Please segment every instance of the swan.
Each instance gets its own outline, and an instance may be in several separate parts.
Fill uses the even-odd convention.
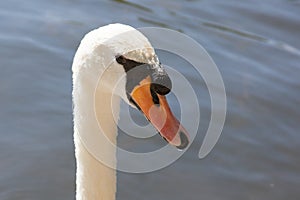
[[[73,81],[73,91],[74,139],[76,163],[76,199],[79,200],[114,200],[116,192],[116,172],[115,167],[108,166],[97,159],[89,149],[85,142],[86,137],[93,138],[97,147],[104,153],[105,159],[108,159],[116,167],[116,149],[111,146],[106,145],[105,141],[96,141],[96,134],[103,134],[114,144],[116,144],[117,130],[117,125],[112,116],[119,114],[119,105],[121,99],[133,107],[141,111],[144,115],[159,132],[164,139],[170,144],[180,149],[186,148],[189,144],[189,136],[187,132],[173,115],[169,107],[165,96],[171,91],[171,81],[168,75],[159,62],[154,50],[149,41],[142,33],[130,26],[122,24],[110,24],[94,30],[85,35],[80,44],[75,54],[72,65]],[[99,83],[99,74],[103,74],[101,83]],[[99,129],[99,121],[101,121],[101,129]]]

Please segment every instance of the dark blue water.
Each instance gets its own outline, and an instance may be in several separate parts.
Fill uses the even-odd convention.
[[[227,117],[223,133],[216,147],[205,159],[199,160],[197,155],[210,119],[210,107],[209,96],[203,81],[191,71],[183,71],[200,96],[201,120],[199,132],[196,139],[186,154],[172,165],[157,172],[140,175],[118,173],[118,186],[117,199],[150,199],[194,200],[203,199],[246,199],[253,200],[262,199],[279,200],[283,199],[296,200],[300,198],[300,124],[300,65],[300,1],[292,0],[210,1],[206,0],[166,1],[151,0],[133,1],[104,1],[56,0],[52,1],[32,0],[24,1],[13,0],[0,2],[0,183],[0,200],[27,199],[74,199],[75,189],[75,163],[72,133],[71,78],[71,65],[73,56],[83,35],[90,30],[109,23],[120,22],[136,27],[155,26],[178,30],[190,36],[203,45],[215,61],[223,77],[227,93],[228,103]],[[171,99],[171,105],[177,103]]]

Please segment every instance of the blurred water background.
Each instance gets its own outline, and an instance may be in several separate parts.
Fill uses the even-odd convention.
[[[112,1],[80,0],[26,0],[0,1],[0,190],[0,200],[75,199],[75,163],[72,133],[71,72],[72,59],[79,43],[85,33],[100,26],[115,22],[125,23],[135,27],[154,26],[170,28],[187,34],[204,46],[216,63],[223,77],[227,92],[228,102],[227,118],[221,138],[209,156],[200,161],[197,156],[210,118],[210,104],[209,95],[201,77],[186,68],[182,67],[182,72],[190,81],[200,98],[201,120],[199,131],[196,139],[186,154],[170,166],[157,172],[138,175],[118,173],[118,186],[117,199],[124,200],[141,199],[145,200],[162,199],[183,200],[213,199],[280,200],[284,199],[295,200],[300,199],[300,107],[300,0],[253,0],[249,1],[229,0],[168,0],[164,1],[154,0],[116,0]],[[170,97],[171,105],[176,110],[176,99]],[[185,62],[173,62],[174,66],[185,65]],[[163,60],[168,60],[168,54],[161,53]],[[139,114],[132,111],[132,117],[140,118]]]

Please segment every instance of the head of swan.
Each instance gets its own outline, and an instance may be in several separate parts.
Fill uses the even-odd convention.
[[[147,38],[139,31],[127,25],[113,24],[95,30],[87,34],[82,41],[74,58],[73,71],[73,78],[75,79],[80,75],[85,75],[88,82],[94,83],[96,82],[101,85],[100,89],[108,91],[120,97],[126,102],[135,108],[141,111],[142,113],[157,130],[164,139],[170,144],[180,149],[186,148],[189,143],[189,137],[187,132],[172,113],[167,101],[166,96],[172,90],[172,84],[170,78],[161,64],[153,48]]]

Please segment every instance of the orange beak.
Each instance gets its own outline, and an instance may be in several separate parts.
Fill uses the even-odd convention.
[[[137,106],[143,113],[145,116],[158,131],[165,140],[172,145],[177,147],[179,149],[183,149],[187,147],[189,143],[189,136],[187,132],[184,128],[174,116],[172,113],[165,96],[157,94],[150,89],[151,82],[151,78],[149,76],[142,80],[139,85],[134,88],[130,94],[132,99]]]

